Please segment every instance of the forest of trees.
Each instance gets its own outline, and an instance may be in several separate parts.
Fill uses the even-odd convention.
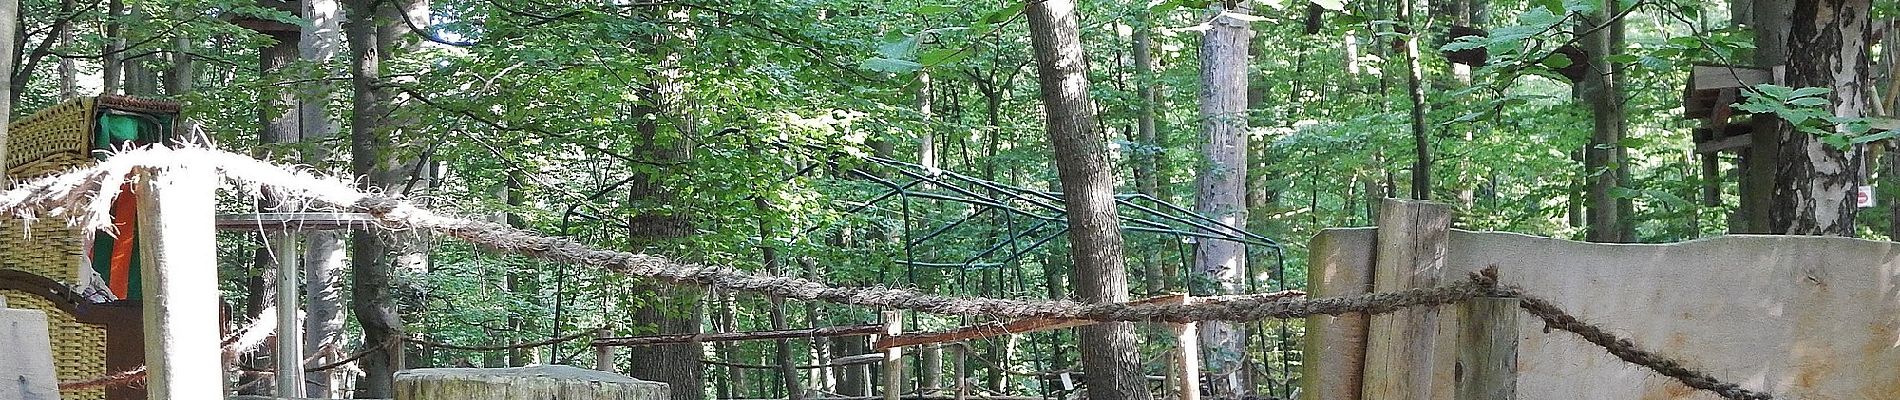
[[[9,96],[15,118],[77,96],[123,94],[181,101],[188,126],[223,147],[357,179],[364,189],[406,196],[433,208],[608,247],[845,285],[892,285],[954,295],[1120,302],[1159,293],[1234,294],[1303,287],[1305,240],[1324,228],[1371,225],[1381,197],[1432,199],[1456,206],[1459,226],[1600,242],[1677,242],[1734,232],[1887,238],[1900,230],[1900,176],[1886,117],[1896,108],[1900,2],[1866,0],[1166,0],[1146,1],[622,0],[599,2],[508,0],[21,0]],[[303,255],[271,254],[263,238],[234,233],[221,237],[225,296],[242,321],[270,305],[273,257],[300,257],[307,285],[306,341],[314,367],[359,354],[360,379],[314,381],[303,395],[388,398],[394,369],[437,366],[592,365],[596,353],[582,341],[534,349],[466,351],[404,341],[474,344],[530,342],[604,327],[616,335],[747,331],[876,323],[879,312],[645,282],[599,271],[484,254],[468,245],[410,232],[301,232]],[[1127,322],[913,349],[902,392],[945,393],[965,384],[995,395],[1045,395],[1069,386],[1045,373],[1078,372],[1091,400],[1172,398],[1147,384],[1178,351],[1166,331]],[[873,351],[863,337],[635,347],[621,351],[621,373],[674,384],[673,399],[865,396],[887,390],[865,366],[797,368]],[[1273,325],[1208,323],[1198,333],[1209,398],[1281,395],[1296,377],[1294,348],[1249,338],[1268,328],[1297,339],[1298,321]],[[929,179],[948,174],[1059,195],[1066,213],[1044,231],[1012,215],[927,199],[952,187]],[[1122,221],[1135,194],[1182,207],[1225,226],[1277,241],[1283,249],[1206,238],[1207,225],[1170,235],[1138,233]],[[1735,119],[1685,116],[1685,92],[1697,67],[1766,69],[1781,78],[1735,91]],[[1745,127],[1751,134],[1726,151],[1699,150],[1704,125]],[[940,330],[994,319],[907,314],[908,331]],[[873,200],[892,182],[911,182],[901,202]],[[295,211],[296,204],[238,204],[227,209]],[[1051,232],[1052,240],[1017,244],[1017,231]],[[953,265],[956,260],[993,258],[1008,235],[1004,261]],[[1856,205],[1862,186],[1877,187],[1872,208]],[[239,371],[268,367],[262,356],[250,356]],[[959,367],[971,371],[967,383],[947,378]]]

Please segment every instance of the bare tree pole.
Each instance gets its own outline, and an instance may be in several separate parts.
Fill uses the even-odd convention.
[[[1107,139],[1099,128],[1090,95],[1086,59],[1081,46],[1076,6],[1074,0],[1048,0],[1029,3],[1026,11],[1039,77],[1040,94],[1046,118],[1046,133],[1050,140],[1062,186],[1069,227],[1070,251],[1076,270],[1076,291],[1080,301],[1092,303],[1125,302],[1129,298],[1119,222],[1113,195],[1114,176],[1107,155]],[[1090,400],[1147,400],[1152,398],[1139,364],[1132,323],[1105,323],[1078,328]]]
[[[1252,11],[1249,3],[1242,1],[1229,8],[1221,2],[1210,3],[1209,11],[1215,15],[1208,30],[1204,31],[1201,44],[1200,99],[1199,110],[1202,130],[1207,139],[1202,145],[1203,165],[1197,178],[1195,211],[1229,226],[1240,227],[1246,224],[1248,211],[1244,201],[1248,174],[1248,54],[1252,33],[1249,22],[1227,15],[1231,13],[1248,14]],[[1210,321],[1198,324],[1199,344],[1214,351],[1204,359],[1212,396],[1219,398],[1240,398],[1251,394],[1244,371],[1247,337],[1244,324]],[[1237,294],[1244,290],[1247,262],[1244,244],[1225,240],[1202,240],[1195,246],[1194,271],[1204,277],[1208,287],[1190,287],[1190,292],[1199,295]],[[1180,351],[1201,351],[1183,347]],[[1208,232],[1215,235],[1234,232]]]
[[[1407,70],[1407,87],[1411,103],[1410,120],[1416,158],[1413,167],[1411,179],[1411,194],[1413,199],[1427,200],[1431,198],[1432,172],[1433,157],[1430,142],[1430,132],[1426,118],[1430,106],[1425,100],[1424,70],[1421,64],[1419,36],[1426,34],[1426,27],[1415,21],[1416,0],[1399,0],[1397,14],[1402,24],[1410,30],[1403,37]]]

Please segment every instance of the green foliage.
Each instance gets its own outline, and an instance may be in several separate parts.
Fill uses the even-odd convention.
[[[1838,116],[1834,114],[1830,98],[1831,89],[1821,87],[1811,87],[1793,88],[1770,84],[1759,84],[1746,93],[1744,102],[1737,104],[1735,108],[1753,113],[1774,115],[1785,121],[1797,131],[1819,137],[1827,144],[1843,149],[1853,145],[1892,138],[1900,135],[1893,132],[1885,132],[1869,135],[1870,125],[1866,118]]]

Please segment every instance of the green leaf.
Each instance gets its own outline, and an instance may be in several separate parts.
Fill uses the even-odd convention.
[[[916,71],[923,68],[923,64],[913,61],[885,58],[872,58],[864,60],[861,64],[861,67],[869,70],[880,72],[899,73],[904,73]]]
[[[947,64],[953,64],[969,58],[975,53],[974,49],[957,48],[955,49],[945,48],[926,50],[918,55],[917,62],[925,66],[935,66]]]
[[[1028,1],[1011,2],[1010,6],[994,11],[983,18],[982,22],[986,24],[996,24],[1005,22],[1022,13]]]
[[[1829,105],[1830,103],[1827,98],[1819,97],[1799,97],[1787,101],[1786,103],[1790,105],[1802,107],[1820,107]]]
[[[1561,53],[1552,53],[1549,57],[1545,58],[1541,65],[1553,70],[1566,68],[1573,65],[1573,61],[1568,56]]]
[[[891,41],[879,46],[878,52],[883,58],[894,59],[907,59],[914,55],[918,43],[917,36],[909,35],[899,40]]]
[[[1343,11],[1345,8],[1345,4],[1344,0],[1312,0],[1312,3],[1330,11]]]
[[[922,16],[931,16],[954,12],[961,10],[962,7],[932,4],[920,6],[917,10],[917,13]]]
[[[1867,135],[1857,136],[1850,140],[1852,144],[1861,144],[1900,137],[1900,131],[1883,131],[1878,133]]]
[[[1831,93],[1831,89],[1824,87],[1801,87],[1793,90],[1787,97],[1803,97],[1823,95]]]

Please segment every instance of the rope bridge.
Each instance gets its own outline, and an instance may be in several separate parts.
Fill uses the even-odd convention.
[[[277,198],[343,212],[360,212],[374,217],[380,228],[392,230],[416,229],[451,236],[492,251],[519,255],[551,262],[590,266],[679,285],[705,286],[797,299],[870,307],[884,307],[950,315],[980,315],[1015,318],[1053,318],[1138,322],[1247,321],[1355,313],[1382,314],[1409,308],[1448,305],[1482,297],[1517,297],[1523,309],[1553,328],[1575,333],[1619,358],[1677,380],[1685,385],[1737,400],[1768,400],[1772,395],[1745,389],[1669,358],[1641,349],[1632,341],[1580,320],[1547,301],[1498,282],[1494,269],[1442,286],[1342,297],[1224,297],[1183,305],[1147,304],[1089,304],[1063,300],[1032,300],[945,296],[904,289],[876,287],[839,287],[796,277],[765,275],[724,267],[681,263],[662,257],[597,248],[562,238],[545,236],[497,223],[438,214],[400,198],[361,191],[348,182],[213,149],[187,146],[178,148],[154,147],[127,150],[93,166],[50,177],[22,182],[0,195],[0,213],[26,219],[55,218],[88,229],[111,229],[110,203],[123,183],[138,173],[160,174],[180,170],[211,170],[253,196],[268,191]],[[120,384],[137,380],[121,376],[109,381]]]

